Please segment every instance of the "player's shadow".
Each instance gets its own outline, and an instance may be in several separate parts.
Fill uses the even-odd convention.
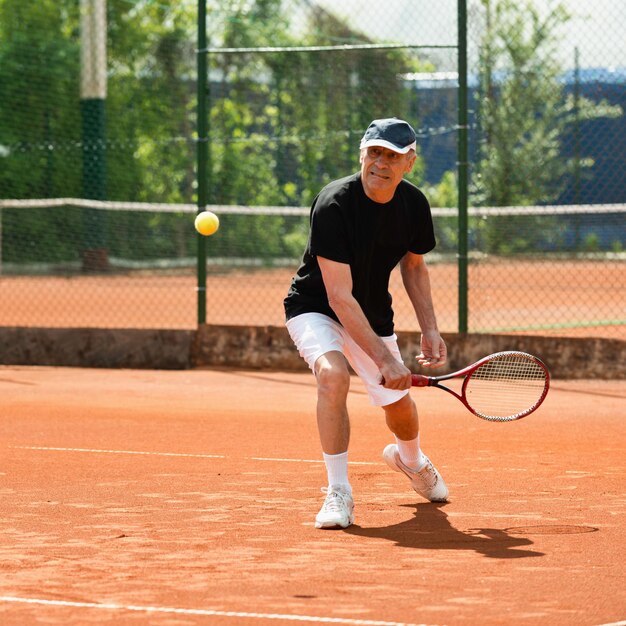
[[[363,527],[353,524],[343,532],[358,536],[393,541],[398,547],[439,550],[472,550],[489,558],[507,559],[544,556],[544,553],[527,549],[518,549],[522,546],[528,546],[534,543],[528,538],[510,535],[504,529],[490,528],[473,528],[466,531],[460,531],[452,526],[443,510],[446,503],[419,503],[412,505],[401,505],[410,508],[415,508],[415,516],[398,524],[380,527]]]

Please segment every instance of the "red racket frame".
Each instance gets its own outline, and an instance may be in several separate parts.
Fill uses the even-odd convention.
[[[476,416],[489,421],[512,421],[523,418],[537,410],[547,395],[550,384],[550,375],[547,366],[538,358],[530,354],[519,351],[501,351],[487,356],[472,364],[458,371],[440,376],[430,376],[415,374],[411,375],[412,387],[435,387],[446,391],[460,400],[469,411]],[[477,412],[468,402],[466,396],[466,389],[472,374],[484,364],[501,356],[518,355],[535,362],[545,373],[545,383],[543,393],[535,404],[524,411],[509,417],[487,417]],[[460,394],[440,383],[442,381],[464,377]]]

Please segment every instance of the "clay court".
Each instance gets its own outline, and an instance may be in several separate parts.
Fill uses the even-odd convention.
[[[626,300],[626,261],[530,261],[515,259],[489,263],[475,262],[469,268],[469,332],[524,333],[569,337],[595,337],[626,340],[626,323],[623,304]],[[129,272],[125,274],[46,276],[0,276],[0,297],[5,302],[0,312],[0,326],[195,329],[197,324],[197,279],[190,269],[184,273]],[[230,270],[209,266],[206,320],[207,324],[267,325],[284,326],[283,301],[296,268],[250,268]],[[458,270],[456,264],[435,262],[428,265],[440,329],[445,332],[458,332]],[[417,331],[415,315],[402,285],[400,273],[397,268],[391,274],[390,289],[394,302],[396,330]]]
[[[435,389],[412,390],[421,412],[422,445],[449,483],[450,503],[431,505],[412,492],[401,476],[389,470],[379,455],[390,439],[379,410],[370,407],[359,381],[354,378],[349,398],[352,417],[351,473],[356,503],[356,524],[342,532],[314,530],[313,519],[323,499],[324,474],[314,420],[315,386],[310,374],[190,370],[173,372],[4,366],[0,369],[1,419],[0,424],[2,512],[1,533],[0,622],[5,626],[37,624],[255,625],[310,623],[383,626],[402,624],[600,625],[626,623],[625,539],[626,382],[620,381],[555,381],[546,401],[535,414],[516,422],[495,425],[472,416],[452,397]]]

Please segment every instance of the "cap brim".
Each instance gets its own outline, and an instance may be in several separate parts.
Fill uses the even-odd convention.
[[[375,146],[387,148],[391,150],[399,153],[404,154],[408,153],[411,149],[416,150],[416,141],[404,147],[400,147],[390,142],[384,140],[378,139],[373,139],[366,141],[362,141],[360,145],[360,150],[371,146]]]

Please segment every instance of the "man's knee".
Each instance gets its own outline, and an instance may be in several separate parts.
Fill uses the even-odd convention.
[[[417,408],[410,394],[408,393],[397,401],[389,405],[383,407],[388,420],[391,419],[395,421],[409,421],[414,419],[417,415]]]
[[[347,363],[341,353],[331,353],[321,356],[316,363],[315,370],[317,381],[318,393],[329,396],[343,396],[347,395],[350,384],[350,376]]]

